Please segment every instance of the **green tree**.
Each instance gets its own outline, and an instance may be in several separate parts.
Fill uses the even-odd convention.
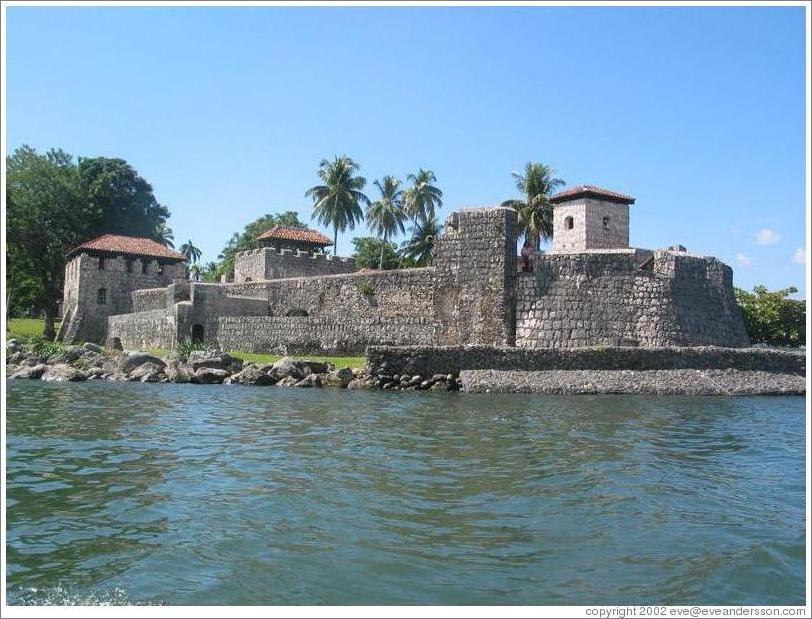
[[[297,213],[293,211],[287,211],[280,214],[267,214],[251,222],[245,226],[242,232],[235,232],[229,240],[219,255],[217,263],[211,263],[202,271],[201,275],[204,281],[219,281],[221,275],[233,276],[234,267],[234,256],[239,252],[257,248],[259,245],[257,240],[258,236],[277,225],[281,226],[306,227],[299,219]],[[215,265],[213,269],[208,268],[211,264]]]
[[[367,210],[366,218],[370,229],[382,238],[378,269],[383,269],[384,249],[390,237],[399,232],[404,233],[404,222],[407,216],[403,208],[403,192],[400,181],[392,176],[386,174],[381,181],[377,180],[374,183],[381,195],[380,199],[370,204]]]
[[[523,173],[516,172],[512,173],[517,188],[522,195],[522,199],[513,199],[504,201],[501,205],[513,208],[517,211],[519,224],[525,238],[525,244],[539,250],[541,239],[548,240],[552,238],[553,232],[553,208],[549,200],[550,196],[554,194],[557,189],[565,184],[563,180],[555,178],[555,171],[550,167],[540,163],[528,162],[525,166]]]
[[[7,255],[9,295],[13,299],[18,291],[27,295],[45,315],[43,335],[50,340],[55,337],[54,320],[57,302],[61,296],[64,278],[65,256],[70,250],[86,240],[93,230],[94,210],[84,198],[77,167],[71,156],[60,150],[53,149],[41,155],[29,146],[22,146],[7,157]]]
[[[792,294],[797,293],[797,288],[791,287],[770,292],[764,285],[755,286],[752,293],[736,288],[735,293],[736,299],[742,311],[743,318],[748,335],[752,342],[778,346],[798,347],[806,343],[806,302],[788,298]]]
[[[185,257],[190,264],[195,265],[197,264],[202,254],[201,250],[195,246],[191,240],[189,240],[180,246],[180,253]]]
[[[154,195],[152,186],[131,166],[124,159],[96,157],[79,159],[79,175],[83,191],[88,204],[93,210],[94,220],[94,229],[98,234],[109,233],[150,238],[171,246],[173,238],[170,229],[165,226],[170,213],[167,207],[159,203]]]
[[[334,254],[337,254],[337,236],[339,231],[344,232],[347,228],[354,229],[356,223],[363,219],[362,205],[368,205],[371,201],[362,191],[366,184],[366,178],[357,175],[360,166],[347,156],[336,157],[331,161],[324,159],[320,162],[318,174],[323,184],[314,186],[307,190],[305,195],[313,199],[313,216],[324,226],[332,227],[334,231]]]
[[[416,221],[425,221],[430,217],[435,217],[437,209],[441,208],[443,192],[436,186],[436,176],[432,170],[419,169],[417,174],[408,174],[407,181],[411,184],[405,193],[405,207],[408,215]]]
[[[356,237],[351,240],[355,248],[354,256],[357,268],[364,268],[390,270],[400,268],[402,259],[397,250],[397,246],[391,242],[387,242],[375,237]],[[383,260],[379,257],[383,254]]]
[[[401,252],[404,257],[411,260],[418,266],[429,266],[432,261],[434,244],[436,239],[441,234],[441,227],[435,216],[432,214],[426,219],[417,221],[410,230],[411,234],[410,238],[402,245]]]

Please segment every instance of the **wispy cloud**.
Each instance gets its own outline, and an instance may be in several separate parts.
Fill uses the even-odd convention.
[[[798,248],[795,252],[793,258],[793,262],[804,265],[806,262],[806,252],[804,248]]]
[[[740,267],[744,268],[748,268],[752,266],[752,261],[746,255],[742,253],[736,254],[736,258],[738,262]]]
[[[755,240],[756,244],[761,245],[771,245],[775,244],[779,242],[781,238],[779,234],[774,230],[770,228],[765,228],[758,231]]]

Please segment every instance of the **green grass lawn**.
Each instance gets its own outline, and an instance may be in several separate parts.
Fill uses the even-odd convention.
[[[44,329],[44,320],[32,318],[12,318],[7,321],[7,334],[9,339],[12,338],[26,340],[32,337],[41,337]],[[55,321],[55,330],[59,331],[60,322]]]
[[[352,368],[363,367],[366,361],[365,357],[349,357],[306,355],[287,355],[294,358],[300,359],[331,363],[337,368],[347,367]],[[228,351],[229,354],[244,361],[262,365],[275,362],[282,358],[282,355],[243,352],[239,351]],[[149,349],[145,352],[161,357],[166,358],[171,351],[163,349]]]

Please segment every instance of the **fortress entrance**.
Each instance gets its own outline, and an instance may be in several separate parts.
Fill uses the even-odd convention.
[[[205,338],[205,334],[204,327],[199,324],[195,324],[192,328],[191,333],[191,337],[192,343],[202,344]]]

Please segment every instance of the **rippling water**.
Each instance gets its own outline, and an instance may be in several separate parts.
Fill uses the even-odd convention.
[[[10,603],[307,604],[421,604],[804,603],[804,399],[798,398],[563,397],[428,393],[404,394],[265,388],[112,383],[52,384],[16,380],[7,384],[7,580]]]

